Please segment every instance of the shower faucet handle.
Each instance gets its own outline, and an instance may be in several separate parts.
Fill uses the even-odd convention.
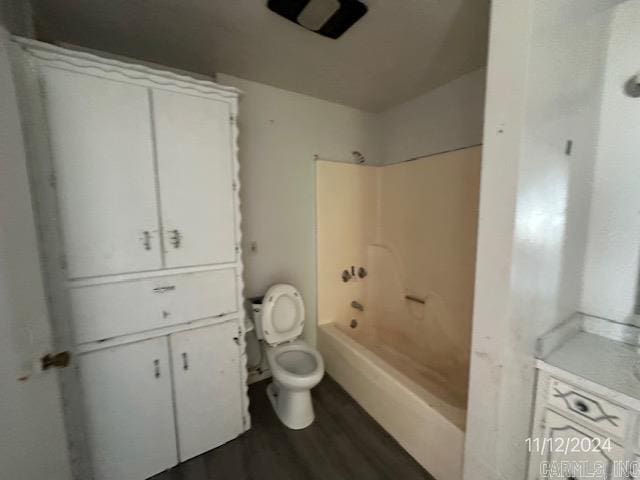
[[[341,275],[342,281],[346,283],[347,282],[352,278],[352,276],[348,270],[344,270]]]

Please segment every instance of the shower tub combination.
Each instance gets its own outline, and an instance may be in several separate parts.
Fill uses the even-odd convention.
[[[475,257],[480,160],[480,148],[472,148],[402,164],[378,167],[317,162],[318,305],[318,347],[324,359],[326,371],[428,471],[439,480],[462,480]],[[365,266],[367,276],[340,276],[344,269],[350,272]]]
[[[414,457],[422,466],[438,479],[461,479],[467,396],[468,362],[443,362],[443,356],[428,346],[418,347],[419,331],[415,329],[416,338],[412,339],[403,336],[401,331],[392,331],[400,317],[377,318],[379,312],[367,314],[367,310],[356,319],[348,318],[319,325],[318,347],[324,359],[326,371]],[[420,324],[425,322],[414,314],[428,307],[429,299],[415,307],[412,300],[403,299],[407,304],[408,315],[403,319]]]

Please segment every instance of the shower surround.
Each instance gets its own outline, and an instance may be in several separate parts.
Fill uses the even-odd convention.
[[[438,479],[461,479],[468,378],[474,279],[481,147],[473,147],[397,164],[376,167],[317,161],[317,243],[319,348],[325,359],[327,371],[429,471]],[[368,276],[343,282],[341,272],[352,267],[366,267]],[[351,307],[354,300],[363,305],[363,311]]]

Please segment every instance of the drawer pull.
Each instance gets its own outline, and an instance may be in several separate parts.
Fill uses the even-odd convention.
[[[171,285],[169,286],[157,287],[153,289],[153,292],[156,293],[164,293],[175,290],[176,289],[175,285]]]
[[[154,376],[155,378],[159,378],[160,376],[160,369],[159,360],[157,359],[156,358],[153,362],[154,368]]]
[[[183,370],[188,370],[189,368],[188,356],[186,352],[184,353],[182,353],[183,366]]]
[[[151,250],[151,239],[150,232],[148,231],[144,231],[143,234],[143,245],[145,250]]]
[[[581,400],[577,400],[574,404],[575,406],[580,412],[585,413],[589,411],[589,407],[588,406],[585,402]]]
[[[171,230],[170,242],[175,249],[176,249],[180,248],[182,239],[182,235],[178,229],[173,229],[175,230]]]

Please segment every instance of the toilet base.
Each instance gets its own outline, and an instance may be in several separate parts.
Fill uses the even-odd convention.
[[[305,428],[312,424],[315,418],[310,391],[311,390],[291,391],[281,387],[274,381],[267,386],[267,394],[274,409],[278,417],[284,425],[291,429],[297,430]]]

